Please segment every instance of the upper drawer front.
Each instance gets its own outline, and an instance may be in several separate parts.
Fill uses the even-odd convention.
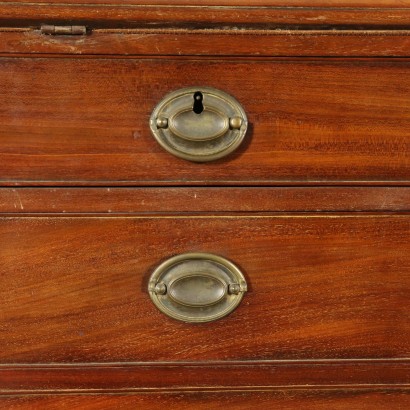
[[[277,359],[407,358],[410,353],[410,323],[408,304],[410,289],[410,256],[408,250],[410,217],[397,215],[312,215],[281,216],[81,217],[4,217],[0,219],[0,299],[2,305],[0,327],[0,362],[6,363],[61,362],[182,361]],[[244,273],[248,286],[248,291],[235,311],[228,316],[213,322],[198,324],[180,322],[161,313],[152,303],[148,294],[148,280],[154,269],[167,258],[187,252],[207,252],[217,254],[234,262]]]
[[[216,183],[220,184],[321,183],[357,183],[368,182],[402,183],[410,181],[410,89],[409,62],[404,60],[379,61],[363,60],[263,60],[257,61],[221,60],[58,58],[1,58],[0,63],[0,176],[2,184],[79,184],[145,184]],[[149,127],[149,118],[155,106],[169,92],[189,86],[217,88],[235,97],[248,115],[249,127],[244,140],[237,150],[226,158],[204,164],[193,163],[175,157],[163,149],[152,136]]]

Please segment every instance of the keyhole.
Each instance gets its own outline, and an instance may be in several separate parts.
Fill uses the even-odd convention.
[[[194,101],[193,110],[196,114],[200,114],[202,113],[204,109],[202,101],[203,100],[203,96],[201,92],[198,91],[194,93]]]

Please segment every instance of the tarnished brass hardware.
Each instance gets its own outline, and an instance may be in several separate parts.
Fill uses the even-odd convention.
[[[55,35],[83,35],[87,34],[87,29],[85,26],[65,25],[67,26],[46,25],[42,25],[40,29],[40,30],[42,34]]]
[[[207,322],[219,319],[227,315],[237,307],[247,289],[246,281],[242,273],[233,263],[222,257],[213,254],[203,253],[187,253],[170,258],[157,267],[150,277],[148,288],[150,296],[155,305],[164,313],[172,318],[186,322]]]
[[[178,157],[195,162],[206,162],[222,158],[235,150],[240,144],[245,136],[248,124],[246,114],[237,100],[223,91],[207,87],[191,87],[178,90],[166,96],[155,108],[150,119],[150,127],[154,136],[163,148]]]
[[[232,117],[231,119],[230,117],[229,124],[231,129],[240,129],[242,125],[243,121],[242,118],[238,117]]]
[[[231,283],[233,284],[229,284],[228,289],[229,293],[231,294],[235,294],[235,295],[239,294],[240,290],[240,285],[236,283]]]
[[[160,282],[155,285],[154,292],[157,294],[162,295],[166,294],[167,290],[167,288],[165,284],[161,282]]]
[[[158,117],[156,121],[157,128],[167,128],[168,126],[168,118]]]

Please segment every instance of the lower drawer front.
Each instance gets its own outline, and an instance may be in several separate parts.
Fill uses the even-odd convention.
[[[410,291],[410,258],[409,249],[410,217],[405,215],[304,214],[273,216],[136,216],[122,217],[78,216],[4,217],[0,219],[0,301],[0,363],[134,362],[305,359],[407,358],[410,353],[410,316],[408,306]],[[148,279],[157,265],[169,257],[186,252],[208,252],[220,255],[234,262],[245,274],[249,289],[237,309],[228,316],[214,322],[195,324],[184,323],[167,317],[154,306],[148,294]]]

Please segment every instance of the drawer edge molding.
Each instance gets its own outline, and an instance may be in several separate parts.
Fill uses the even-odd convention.
[[[254,212],[403,212],[410,211],[410,187],[226,187],[170,187],[130,188],[124,187],[102,188],[65,188],[27,187],[25,188],[0,188],[0,214],[40,214],[44,213],[57,214],[97,213],[109,215],[158,212],[165,213],[179,213],[194,212],[199,213]]]
[[[390,387],[401,388],[410,388],[410,359],[396,360],[392,359],[378,360],[371,360],[290,361],[257,363],[259,362],[245,362],[227,363],[221,362],[199,363],[137,363],[131,364],[121,363],[30,365],[0,365],[0,395],[21,394],[58,393],[132,392],[175,391],[181,390],[210,391],[229,389],[248,390],[271,390],[287,388],[315,388],[338,389],[363,388],[361,389]]]
[[[0,54],[10,55],[24,53],[33,57],[48,54],[64,54],[77,56],[86,55],[102,56],[111,55],[120,55],[125,58],[132,56],[208,56],[267,57],[409,57],[410,30],[305,30],[277,29],[273,30],[253,29],[232,30],[226,29],[202,29],[190,30],[182,28],[161,29],[94,29],[88,24],[86,36],[45,36],[39,26],[34,29],[19,27],[14,28],[2,27],[0,22]]]
[[[164,23],[164,13],[167,17],[166,20],[174,26],[191,24],[195,27],[206,23],[216,25],[225,24],[258,25],[275,25],[320,26],[351,26],[402,27],[410,23],[410,7],[393,7],[386,3],[379,7],[373,5],[369,7],[322,7],[287,7],[280,6],[276,7],[241,6],[235,5],[230,7],[195,5],[188,7],[181,5],[158,5],[124,4],[120,6],[113,4],[69,4],[55,3],[44,9],[44,4],[7,2],[1,2],[0,7],[0,22],[12,26],[24,21],[30,24],[52,20],[67,20],[69,15],[71,21],[85,20],[99,27],[106,27],[131,26],[150,23]]]
[[[133,409],[138,408],[163,409],[165,405],[168,409],[217,408],[228,407],[226,408],[264,410],[268,408],[279,408],[285,410],[292,410],[296,408],[315,409],[331,408],[336,409],[358,408],[362,409],[387,408],[391,410],[401,410],[408,407],[410,403],[410,388],[388,387],[355,388],[321,389],[307,387],[298,389],[289,388],[277,390],[240,390],[208,391],[166,391],[146,393],[122,393],[112,394],[108,393],[86,394],[82,393],[74,394],[57,393],[53,394],[41,393],[16,396],[9,395],[0,397],[0,405],[6,408],[24,409],[89,408],[100,406],[106,408],[122,408]]]

